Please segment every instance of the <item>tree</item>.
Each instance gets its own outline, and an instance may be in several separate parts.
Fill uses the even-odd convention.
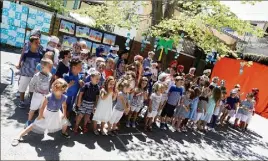
[[[137,2],[139,1],[104,1],[104,3],[99,5],[90,5],[86,8],[81,9],[72,11],[83,15],[89,16],[91,17],[95,20],[96,24],[94,27],[99,28],[105,28],[106,24],[113,27],[117,26],[119,27],[131,29],[133,27],[137,27],[139,20],[139,14],[137,13],[137,9],[144,4]]]
[[[208,1],[202,1],[198,0],[194,1],[177,1],[167,0],[167,3],[174,4],[175,8],[181,13],[178,16],[166,17],[158,24],[151,27],[149,31],[149,35],[154,37],[157,36],[162,36],[173,39],[175,41],[175,45],[178,42],[180,33],[182,31],[186,32],[186,38],[191,40],[194,42],[206,52],[212,51],[214,48],[221,55],[225,55],[229,53],[235,54],[237,51],[232,49],[215,35],[215,31],[222,32],[223,27],[228,27],[234,30],[240,35],[245,35],[246,33],[250,33],[259,37],[261,37],[264,32],[260,29],[253,26],[248,22],[239,19],[235,14],[231,12],[229,8],[216,0]],[[166,11],[172,11],[166,7]],[[172,13],[167,14],[172,16]]]

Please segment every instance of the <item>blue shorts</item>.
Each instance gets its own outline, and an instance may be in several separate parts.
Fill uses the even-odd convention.
[[[73,111],[73,107],[76,100],[76,96],[68,96],[66,101],[67,107],[67,112],[72,112]]]

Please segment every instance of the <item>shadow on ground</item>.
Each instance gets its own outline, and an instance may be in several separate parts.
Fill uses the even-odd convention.
[[[181,160],[181,159],[190,160],[209,159],[205,156],[212,154],[217,157],[230,160],[233,159],[243,159],[248,158],[256,160],[268,160],[268,157],[252,151],[255,146],[265,149],[268,149],[268,143],[263,141],[260,135],[252,131],[242,132],[227,125],[223,127],[217,127],[216,129],[217,133],[209,132],[205,134],[200,132],[189,129],[187,133],[180,133],[168,131],[163,131],[155,128],[153,133],[142,131],[143,123],[141,122],[137,129],[129,128],[125,128],[123,119],[121,126],[121,131],[117,137],[101,136],[95,136],[90,132],[86,134],[77,134],[80,136],[76,136],[71,132],[71,139],[66,139],[60,136],[60,132],[48,135],[54,138],[54,140],[42,140],[44,136],[31,133],[25,137],[23,143],[31,144],[30,146],[34,147],[39,157],[43,157],[47,160],[60,160],[60,154],[62,146],[74,147],[76,141],[91,150],[96,149],[95,143],[104,150],[108,152],[119,150],[121,155],[127,159],[147,159],[153,157],[157,159],[162,159],[164,158],[168,160],[172,159]],[[20,129],[27,119],[27,114],[29,109],[25,109],[13,108],[19,103],[11,89],[7,88],[2,94],[9,101],[4,104],[7,109],[1,115],[7,118],[1,126],[9,126],[15,119],[18,123],[15,125]],[[10,115],[10,111],[14,111],[14,113]],[[208,149],[214,149],[212,151]],[[208,154],[202,154],[208,152]]]

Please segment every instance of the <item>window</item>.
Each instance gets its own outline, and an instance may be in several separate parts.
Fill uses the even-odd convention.
[[[253,23],[250,24],[253,26],[257,26],[257,24]]]
[[[74,2],[73,9],[78,9],[79,7],[80,0],[75,0]]]

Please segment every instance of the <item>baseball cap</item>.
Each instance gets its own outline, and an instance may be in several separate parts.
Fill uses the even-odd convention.
[[[59,43],[59,38],[55,36],[51,36],[49,41],[52,42],[53,42],[57,44]]]

